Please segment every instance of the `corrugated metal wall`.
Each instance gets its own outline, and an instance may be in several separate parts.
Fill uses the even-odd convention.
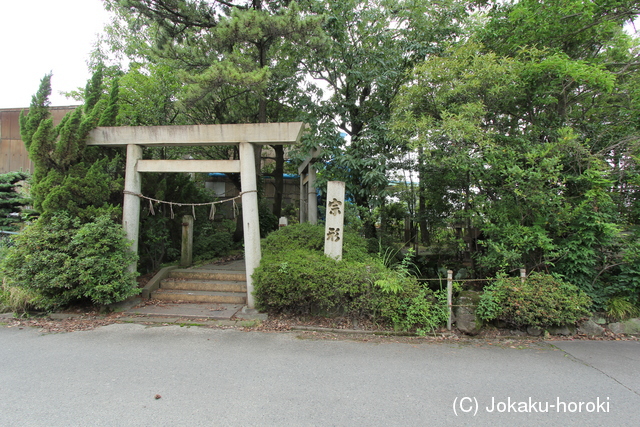
[[[19,108],[15,109],[0,109],[0,173],[5,173],[13,171],[24,171],[33,172],[33,166],[31,161],[28,157],[24,144],[21,139],[19,125],[19,116],[21,111],[28,112],[28,108],[22,109]],[[65,107],[51,107],[50,111],[55,124],[59,123],[66,113],[74,110],[75,106],[69,106]]]

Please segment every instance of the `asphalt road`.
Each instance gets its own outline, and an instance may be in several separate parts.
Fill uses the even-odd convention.
[[[300,339],[300,334],[252,332],[171,326],[153,327],[131,324],[115,324],[91,331],[44,335],[35,330],[0,327],[0,426],[394,426],[533,426],[537,425],[580,426],[640,426],[640,341],[567,341],[536,344],[527,348],[478,344],[406,344]]]

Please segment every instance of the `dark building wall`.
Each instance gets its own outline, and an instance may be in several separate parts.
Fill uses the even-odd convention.
[[[16,108],[14,109],[0,109],[0,173],[5,173],[15,171],[24,171],[33,172],[33,166],[29,158],[23,142],[20,135],[19,118],[21,111],[28,112],[28,108]],[[68,112],[72,111],[76,108],[70,105],[66,107],[49,107],[55,124],[59,123]]]

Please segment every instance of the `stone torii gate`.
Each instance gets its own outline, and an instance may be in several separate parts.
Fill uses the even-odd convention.
[[[138,252],[139,218],[141,207],[141,199],[136,195],[141,193],[141,172],[205,172],[240,173],[241,177],[245,257],[247,284],[247,306],[254,309],[252,274],[259,264],[261,259],[257,185],[255,166],[255,145],[288,145],[298,143],[306,126],[301,122],[287,123],[232,124],[226,125],[158,126],[119,127],[99,127],[90,132],[86,145],[95,145],[117,147],[126,147],[126,164],[123,212],[123,225],[128,239],[132,241],[131,251]],[[239,145],[239,160],[142,160],[142,149],[146,146],[197,146],[200,145]]]

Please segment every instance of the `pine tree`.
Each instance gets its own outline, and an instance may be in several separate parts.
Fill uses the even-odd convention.
[[[85,142],[89,132],[99,124],[107,125],[114,123],[117,112],[118,88],[115,84],[108,101],[103,95],[102,67],[99,68],[88,83],[85,91],[86,103],[65,116],[55,127],[48,111],[48,97],[51,92],[51,74],[42,79],[39,90],[33,98],[28,115],[22,115],[20,120],[22,137],[34,166],[32,193],[34,208],[44,217],[48,217],[63,210],[86,220],[94,216],[99,209],[113,209],[107,203],[113,191],[121,188],[121,178],[113,176],[112,172],[117,161],[104,156],[96,161],[96,157],[87,155]]]
[[[22,112],[19,119],[20,129],[22,139],[27,149],[30,150],[31,141],[34,134],[42,122],[50,117],[50,114],[48,109],[49,103],[49,97],[51,93],[51,81],[52,73],[45,75],[40,84],[39,89],[36,94],[32,97],[31,105],[29,111],[28,116]]]
[[[120,224],[113,220],[120,216],[115,204],[109,203],[111,195],[121,199],[122,181],[118,155],[110,157],[103,152],[87,149],[86,140],[90,131],[100,123],[111,124],[117,115],[116,100],[118,92],[117,85],[111,92],[111,100],[105,100],[100,67],[88,84],[85,93],[86,103],[65,116],[55,127],[47,109],[51,75],[45,76],[33,100],[29,114],[21,116],[21,133],[34,166],[34,173],[31,193],[34,199],[34,207],[41,213],[40,218],[23,231],[1,261],[0,269],[5,273],[6,287],[28,289],[30,297],[29,304],[40,309],[49,310],[83,300],[102,305],[121,301],[140,292],[134,279],[137,274],[126,267],[137,261],[137,255],[129,250],[129,243]]]
[[[300,83],[299,50],[312,49],[320,44],[322,17],[303,12],[296,2],[277,0],[253,0],[246,2],[231,2],[219,0],[106,0],[107,5],[117,11],[129,25],[128,37],[125,42],[129,51],[134,50],[136,61],[141,58],[153,64],[170,67],[182,84],[182,90],[178,97],[190,124],[256,123],[299,120],[299,111],[291,107],[291,93],[296,92]],[[272,174],[276,183],[273,215],[281,216],[284,181],[284,147],[276,144],[274,158],[276,165]],[[206,158],[218,155],[215,149],[208,152]]]
[[[28,204],[31,200],[18,192],[16,188],[20,187],[19,182],[27,179],[28,175],[22,172],[12,172],[0,175],[0,230],[9,231],[15,231],[19,228],[15,225],[21,221],[20,214],[22,207]]]

